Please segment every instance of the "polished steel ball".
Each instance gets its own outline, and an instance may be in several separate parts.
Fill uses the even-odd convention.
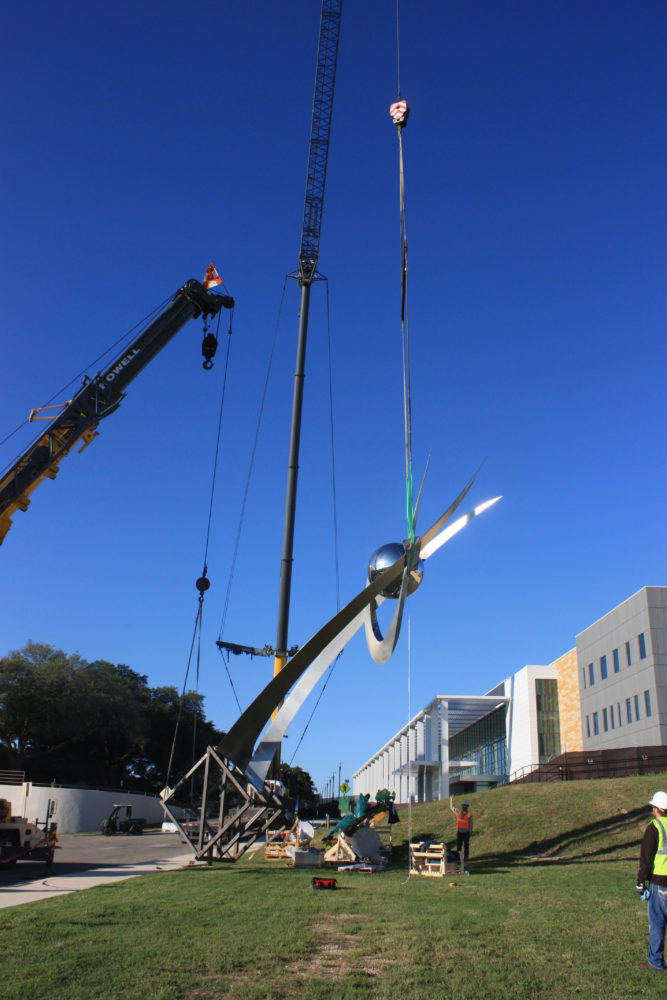
[[[402,543],[391,542],[382,546],[374,552],[369,561],[368,570],[368,578],[371,583],[378,575],[391,566],[403,555],[405,548]],[[424,569],[423,563],[420,559],[410,572],[410,578],[408,584],[408,594],[412,594],[422,582]],[[401,579],[400,575],[392,585],[381,592],[384,597],[396,599],[400,595]]]

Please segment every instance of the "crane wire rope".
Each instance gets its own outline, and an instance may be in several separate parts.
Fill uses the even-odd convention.
[[[193,707],[192,765],[195,761],[198,717],[198,701],[201,659],[201,636],[203,617],[204,597],[211,584],[208,578],[208,555],[211,533],[213,510],[222,433],[222,422],[229,369],[233,324],[233,308],[230,317],[226,354],[219,410],[211,484],[204,556],[203,572],[196,582],[196,586],[199,592],[198,604],[193,633],[186,669],[177,718],[175,725],[165,783],[168,788],[177,743],[195,644],[197,645],[195,696]],[[219,337],[221,315],[219,312],[216,333],[216,342]],[[223,290],[227,291],[223,282]]]
[[[337,500],[335,454],[335,441],[332,368],[330,310],[328,280],[324,279],[326,283],[327,336],[329,379],[329,405],[331,464],[333,520],[335,571],[336,599],[336,610],[340,610],[339,542],[338,535]],[[320,691],[294,751],[290,760],[291,766],[304,739],[326,689],[333,675],[334,670],[342,654],[342,650],[335,659],[331,667],[326,673],[326,679]]]
[[[402,134],[408,119],[410,111],[407,102],[402,98],[400,78],[400,33],[398,0],[396,0],[397,89],[397,99],[390,107],[390,115],[396,127],[398,139],[399,167],[399,213],[401,312],[401,333],[403,380],[403,399],[406,495],[406,512],[408,535],[408,543],[412,549],[415,537],[415,515],[412,457],[412,400],[410,366],[410,341],[408,295],[408,245],[405,200],[405,176]]]
[[[198,633],[201,638],[201,626],[203,611],[203,594],[200,595],[190,649],[182,691],[179,701],[177,717],[174,730],[165,780],[165,786],[168,790],[174,760],[175,752],[182,716],[185,701],[185,697],[194,648]],[[196,671],[199,672],[199,663]]]
[[[412,403],[410,361],[410,339],[408,293],[408,247],[405,202],[405,182],[402,133],[405,120],[397,128],[399,147],[399,195],[401,270],[401,339],[402,345],[404,424],[405,447],[406,503],[406,511],[409,542],[413,544],[415,536],[412,459]]]
[[[407,671],[407,693],[408,727],[407,752],[408,759],[407,780],[408,804],[408,870],[407,877],[402,884],[404,885],[409,882],[411,865],[410,858],[410,845],[412,842],[412,833],[413,829],[412,820],[412,803],[411,786],[412,756],[409,723],[412,717],[411,700],[411,621],[408,616]]]
[[[217,434],[212,479],[204,558],[204,576],[206,575],[211,529],[216,481],[219,457],[222,428],[222,420],[228,373],[232,336],[233,316],[234,311],[232,307],[230,317],[222,392],[219,413]],[[216,340],[218,339],[221,316],[218,312],[218,324],[216,332]]]
[[[240,514],[230,569],[227,588],[219,632],[219,640],[223,637],[230,603],[232,587],[240,544],[241,537],[260,433],[276,346],[282,311],[285,299],[287,282],[287,276],[284,280],[269,356],[257,421]],[[229,657],[225,658],[223,650],[219,647],[233,694],[240,712],[243,712],[229,668]]]
[[[400,64],[400,35],[399,0],[396,1],[397,102],[391,106],[390,113],[397,129],[399,149],[399,196],[401,263],[401,330],[402,350],[406,482],[406,512],[408,528],[408,542],[411,547],[410,566],[412,562],[412,548],[415,538],[415,508],[413,494],[412,455],[412,415],[410,357],[410,341],[408,295],[408,247],[405,202],[405,181],[402,134],[409,115],[409,108],[401,93]],[[407,876],[403,884],[408,884],[410,877],[410,846],[412,839],[412,799],[411,786],[413,751],[410,736],[410,722],[412,717],[411,698],[411,621],[408,616],[407,657],[408,760],[407,777],[408,809],[408,867]]]

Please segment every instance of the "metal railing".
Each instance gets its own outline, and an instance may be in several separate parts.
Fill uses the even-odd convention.
[[[7,770],[0,770],[0,784],[11,784],[22,785],[25,779],[25,771]]]
[[[509,783],[527,783],[621,777],[667,771],[667,748],[638,748],[638,752],[630,753],[624,756],[602,752],[578,752],[574,754],[564,754],[549,763],[528,765],[512,773],[509,778]]]

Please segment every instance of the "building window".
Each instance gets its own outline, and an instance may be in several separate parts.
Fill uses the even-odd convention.
[[[644,633],[641,633],[638,637],[639,651],[640,659],[646,658],[646,649]]]
[[[622,716],[620,703],[617,703],[617,708],[618,722],[620,728],[622,725]]]
[[[627,663],[628,666],[631,666],[632,662],[631,657],[631,652],[630,643],[629,641],[625,643]]]
[[[535,684],[539,757],[540,763],[544,763],[561,753],[558,695],[558,682],[554,679],[543,679],[537,678]]]
[[[620,669],[619,652],[617,648],[613,650],[613,660],[614,672],[617,673],[621,670]]]
[[[606,679],[608,675],[607,664],[607,659],[605,654],[600,659],[600,672],[602,680]]]
[[[606,708],[604,708],[603,711],[603,729],[606,733],[608,730],[608,713]]]
[[[610,707],[610,718],[611,726],[612,730],[615,729],[615,716],[614,709],[613,705],[611,706]]]
[[[644,692],[646,715],[647,717],[651,717],[652,713],[651,708],[650,692],[648,690]]]
[[[626,698],[626,704],[627,720],[628,724],[632,724],[632,715],[631,700]]]
[[[634,695],[635,713],[635,721],[639,721],[640,717],[639,706],[639,702],[638,695]]]
[[[583,686],[585,690],[587,686],[586,679],[586,672],[585,668],[582,668],[583,682]]]
[[[586,719],[586,724],[587,736],[589,739],[591,735],[590,726],[590,718],[587,714]]]
[[[595,735],[599,735],[599,722],[598,713],[594,711],[593,716],[593,726]]]
[[[594,673],[594,664],[590,662],[588,666],[589,676],[589,682],[590,686],[593,686],[595,682]]]

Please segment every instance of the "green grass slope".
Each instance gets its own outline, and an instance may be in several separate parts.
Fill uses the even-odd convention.
[[[667,784],[665,774],[612,779],[508,786],[467,796],[474,819],[474,833],[470,844],[476,863],[495,864],[504,859],[515,862],[536,855],[543,858],[556,857],[572,860],[620,857],[636,851],[638,840],[651,817],[648,803],[654,792]],[[413,840],[429,838],[456,843],[456,826],[448,803],[425,803],[412,809]],[[402,824],[407,824],[407,808],[400,811]]]
[[[440,879],[407,875],[407,837],[453,840],[454,820],[445,802],[401,810],[401,823],[393,828],[394,863],[382,874],[336,873],[337,891],[313,891],[312,871],[288,869],[282,862],[266,863],[262,853],[233,865],[156,874],[0,912],[2,951],[1,999],[118,1000],[211,1000],[228,996],[238,1000],[349,1000],[360,997],[376,1000],[493,1000],[505,998],[632,1000],[667,996],[665,975],[643,969],[648,937],[646,907],[634,891],[640,838],[651,813],[646,803],[656,789],[667,788],[667,775],[612,780],[512,787],[470,796],[477,832],[471,841],[470,876]]]

